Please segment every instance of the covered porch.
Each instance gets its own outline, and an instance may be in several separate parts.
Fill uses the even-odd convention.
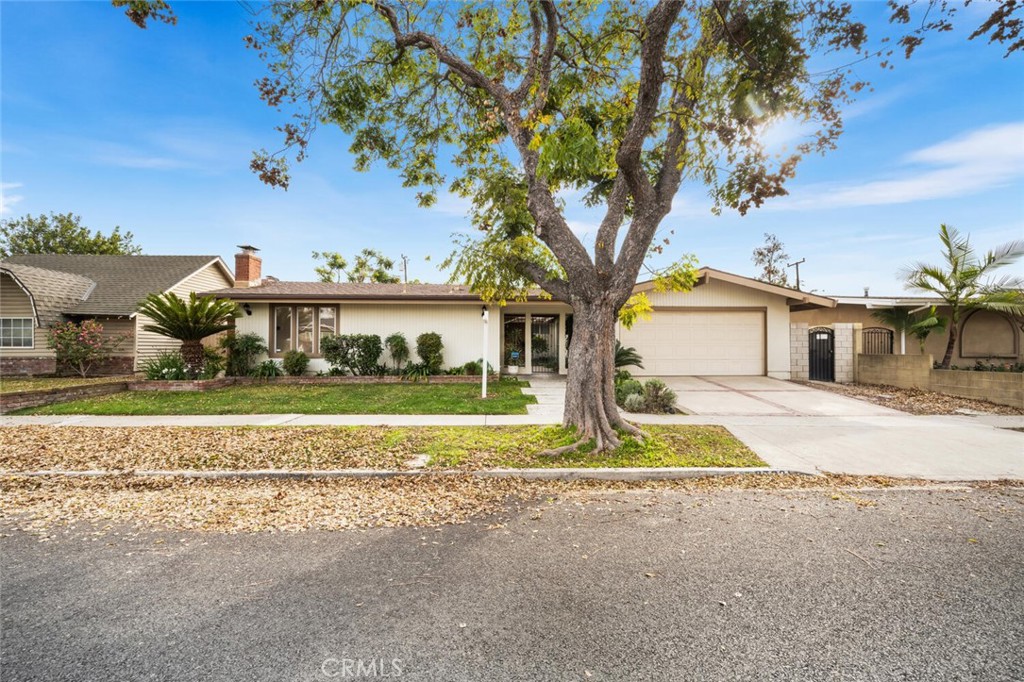
[[[501,372],[507,374],[530,375],[567,375],[567,352],[572,335],[573,316],[571,306],[555,302],[548,304],[510,304],[501,310]]]

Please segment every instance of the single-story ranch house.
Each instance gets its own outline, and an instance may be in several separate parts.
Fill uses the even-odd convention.
[[[280,358],[288,350],[299,349],[311,357],[310,372],[329,370],[319,350],[320,339],[329,334],[375,334],[383,338],[400,331],[413,348],[417,335],[434,331],[442,336],[446,368],[481,359],[483,352],[483,308],[489,310],[488,361],[505,372],[510,365],[525,374],[566,373],[566,349],[571,342],[573,314],[569,304],[537,297],[504,306],[486,305],[465,287],[455,285],[295,282],[262,277],[262,261],[251,246],[236,255],[236,279],[232,288],[212,289],[203,292],[236,301],[244,310],[235,327],[239,334],[254,333],[263,338],[270,349],[270,358]],[[623,345],[635,347],[643,358],[644,369],[633,372],[640,375],[763,375],[783,379],[790,378],[791,310],[835,307],[833,299],[785,288],[704,267],[698,285],[689,293],[656,293],[651,284],[637,284],[637,291],[646,290],[654,308],[653,318],[617,332]]]
[[[186,297],[192,292],[228,286],[234,281],[230,270],[219,256],[15,255],[0,262],[0,375],[50,374],[56,371],[54,354],[47,346],[47,331],[50,326],[66,320],[94,319],[102,324],[105,334],[128,337],[108,364],[96,371],[112,374],[130,373],[139,369],[144,362],[164,351],[178,350],[181,342],[143,330],[149,319],[136,313],[139,302],[149,294],[171,292]]]
[[[919,355],[921,351],[919,343],[912,335],[897,333],[889,326],[876,319],[872,314],[883,309],[903,308],[913,311],[927,310],[933,305],[937,305],[937,313],[949,319],[951,310],[938,299],[926,297],[836,296],[837,306],[830,309],[806,309],[794,312],[791,319],[795,323],[806,323],[812,329],[816,327],[829,327],[836,323],[860,323],[863,327],[863,352],[870,354],[896,354]],[[961,318],[958,340],[951,363],[960,366],[971,366],[978,362],[1011,363],[1024,361],[1024,350],[1021,343],[1021,330],[1008,316],[988,310],[973,310]],[[948,330],[930,334],[926,340],[924,351],[938,361],[944,356],[948,339]]]

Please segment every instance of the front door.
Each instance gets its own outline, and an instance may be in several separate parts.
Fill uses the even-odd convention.
[[[532,373],[557,373],[559,369],[559,341],[558,337],[559,315],[531,315],[531,355]]]
[[[821,327],[809,329],[809,379],[817,381],[834,382],[834,333],[832,329]]]

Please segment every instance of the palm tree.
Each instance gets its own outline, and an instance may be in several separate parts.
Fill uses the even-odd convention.
[[[237,305],[230,301],[209,296],[197,296],[195,292],[191,292],[187,302],[172,292],[162,294],[151,294],[141,302],[138,312],[152,319],[152,324],[145,324],[142,329],[182,341],[181,356],[191,375],[198,376],[202,371],[205,360],[202,339],[227,330],[233,326],[233,319],[241,316]]]
[[[928,311],[920,315],[916,315],[912,317],[912,323],[907,330],[918,340],[922,356],[925,351],[925,345],[927,337],[933,332],[941,332],[945,330],[949,322],[946,317],[938,315],[936,306],[931,306]]]
[[[880,323],[892,328],[895,333],[902,335],[909,331],[914,323],[914,317],[909,308],[901,307],[894,307],[892,308],[879,309],[872,312],[872,317]],[[901,339],[901,353],[905,353],[904,343]]]
[[[908,289],[937,295],[950,308],[949,337],[941,367],[948,370],[957,341],[960,319],[968,311],[981,308],[1014,315],[1024,310],[1024,298],[1020,295],[1024,286],[1024,278],[1009,276],[991,279],[993,271],[1013,263],[1024,255],[1024,240],[1016,240],[1003,244],[979,257],[969,242],[969,237],[962,236],[956,229],[942,223],[938,234],[942,243],[944,264],[939,266],[918,262],[900,272]]]
[[[625,347],[616,339],[615,346],[614,365],[616,369],[632,366],[643,370],[642,358],[634,347]]]

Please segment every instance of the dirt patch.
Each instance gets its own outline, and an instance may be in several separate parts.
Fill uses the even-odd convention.
[[[863,400],[908,413],[920,415],[946,415],[976,412],[997,415],[1024,415],[1024,409],[995,404],[987,401],[953,396],[924,390],[865,384],[839,384],[820,382],[797,382],[816,388]]]

